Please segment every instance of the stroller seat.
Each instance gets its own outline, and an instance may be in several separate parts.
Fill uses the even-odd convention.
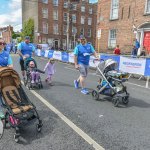
[[[24,104],[22,99],[17,88],[14,86],[7,86],[3,88],[2,91],[4,98],[6,102],[10,107],[12,110],[15,115],[16,113],[16,115],[21,113],[24,112],[28,111],[34,107],[28,104]]]

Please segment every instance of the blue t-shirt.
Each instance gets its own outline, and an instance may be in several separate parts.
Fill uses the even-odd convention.
[[[0,65],[1,67],[5,67],[9,65],[12,65],[12,59],[8,52],[7,52],[3,50],[0,54]]]
[[[78,64],[89,65],[90,55],[94,53],[95,51],[92,45],[90,44],[86,44],[84,45],[80,44],[76,46],[74,50],[74,55],[78,56],[77,57],[77,61],[79,62],[77,62]]]
[[[33,52],[35,51],[35,46],[34,48],[33,44],[29,43],[28,44],[24,42],[22,42],[18,44],[18,48],[16,49],[20,50],[23,55],[29,55],[29,57],[31,57]],[[20,59],[23,59],[21,56]]]

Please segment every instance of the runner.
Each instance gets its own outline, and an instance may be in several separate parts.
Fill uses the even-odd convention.
[[[34,48],[33,44],[30,43],[30,38],[31,37],[27,36],[25,37],[25,41],[18,44],[18,53],[20,56],[20,64],[23,78],[25,81],[25,75],[24,60],[28,57],[32,57],[33,52],[35,51],[35,46]]]
[[[79,87],[79,82],[81,85],[81,89],[82,87],[81,93],[86,94],[90,93],[89,92],[85,87],[85,80],[87,76],[88,72],[90,57],[90,55],[95,55],[93,56],[97,57],[97,55],[92,45],[87,43],[85,38],[84,36],[80,36],[80,44],[77,45],[74,50],[74,56],[75,68],[79,70],[80,74],[79,78],[76,80],[74,80],[74,85],[76,89]]]

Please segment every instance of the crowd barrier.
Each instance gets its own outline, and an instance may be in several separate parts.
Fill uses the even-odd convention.
[[[118,55],[120,56],[116,55],[100,54],[100,58],[104,60],[106,60],[110,58],[118,62],[118,69],[122,71],[127,72],[130,74],[135,74],[147,77],[146,87],[148,87],[148,85],[150,74],[150,58],[134,58]],[[37,49],[35,52],[37,56],[45,57],[50,58],[54,58],[63,62],[67,62],[74,63],[74,54],[72,53],[63,52],[59,51],[49,50],[43,50]],[[95,67],[95,65],[93,63],[94,56],[91,56],[90,59],[90,64],[89,62],[90,67]]]

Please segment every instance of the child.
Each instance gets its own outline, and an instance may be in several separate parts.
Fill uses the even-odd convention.
[[[36,66],[34,62],[35,61],[30,61],[29,64],[29,69],[31,76],[31,82],[32,84],[37,83],[38,83],[39,77],[40,77],[40,73],[39,72],[43,73],[43,72],[36,68]]]
[[[44,69],[44,73],[47,69],[47,78],[45,80],[47,83],[48,81],[50,85],[54,85],[52,83],[52,76],[55,72],[55,60],[52,58],[50,58]]]
[[[113,53],[117,55],[120,55],[121,53],[120,48],[119,50],[119,45],[117,45],[116,48],[115,48]]]

